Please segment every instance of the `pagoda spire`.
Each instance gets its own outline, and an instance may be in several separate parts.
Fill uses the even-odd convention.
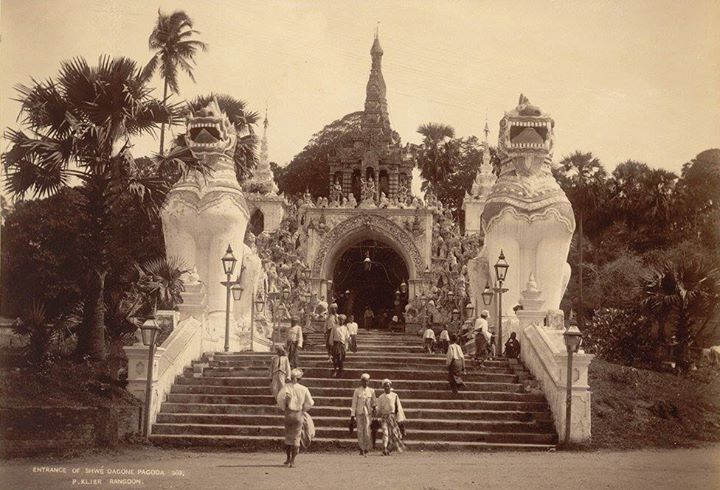
[[[391,130],[387,105],[386,94],[386,87],[382,72],[382,57],[384,53],[379,40],[379,21],[370,52],[372,60],[371,69],[366,89],[366,97],[364,109],[364,114],[362,122],[362,129],[369,141],[378,143],[390,141]]]

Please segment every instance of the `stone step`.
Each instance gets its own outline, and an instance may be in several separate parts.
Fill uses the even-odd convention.
[[[390,378],[394,384],[396,379],[411,379],[440,380],[447,379],[447,371],[439,368],[434,370],[423,370],[393,369],[389,368],[383,369],[378,369],[371,367],[360,369],[353,367],[344,368],[341,378],[345,379],[356,380],[364,373],[368,373],[372,379],[381,380],[385,378]],[[210,367],[202,370],[203,377],[248,377],[267,375],[267,371],[236,368],[228,368]],[[497,373],[468,371],[467,375],[462,378],[473,381],[486,381],[491,382],[514,383],[518,382],[518,376],[510,373]],[[325,378],[330,378],[333,369],[329,366],[325,368],[313,368],[303,369],[305,375],[310,377]],[[186,368],[184,372],[187,376],[193,374],[193,368]]]
[[[439,363],[428,362],[424,363],[406,362],[401,360],[379,361],[375,361],[371,362],[363,359],[356,359],[351,357],[347,357],[344,362],[344,369],[368,369],[370,368],[387,370],[392,369],[396,370],[409,369],[420,371],[430,369],[430,370],[446,372],[445,362]],[[208,363],[197,363],[200,364],[207,364],[209,368],[243,369],[258,370],[269,370],[270,366],[270,361],[258,360],[249,360],[247,361],[212,361]],[[309,360],[303,357],[299,357],[299,366],[304,370],[314,368],[331,368],[332,364],[326,357],[323,359]],[[516,374],[507,366],[501,366],[499,367],[484,367],[478,370],[480,372],[506,374]],[[468,372],[472,371],[468,367]]]
[[[191,374],[186,374],[176,379],[177,384],[249,387],[254,386],[269,387],[270,381],[266,372],[256,376],[242,376],[224,377],[218,376],[208,377],[202,376],[196,377]],[[398,390],[425,390],[429,392],[442,391],[450,391],[448,381],[442,380],[393,379],[393,385]],[[330,378],[317,378],[303,377],[302,384],[306,386],[311,390],[322,387],[343,388],[351,390],[359,386],[357,379]],[[465,383],[467,392],[480,391],[496,391],[521,392],[523,388],[522,384],[512,383],[503,383],[466,380]],[[369,387],[381,390],[381,380],[370,379]]]
[[[408,420],[406,426],[411,430],[455,430],[536,433],[546,433],[554,431],[552,421],[495,421],[443,419],[413,419]],[[284,417],[278,408],[276,415],[270,414],[232,415],[194,414],[162,413],[158,414],[158,423],[169,424],[178,424],[241,425],[252,426],[257,425],[283,427]],[[350,416],[346,414],[342,416],[312,416],[316,427],[339,427],[347,429]]]
[[[406,434],[405,440],[476,442],[551,444],[557,440],[555,433],[541,432],[500,432],[465,430],[424,430],[414,429]],[[223,436],[266,436],[278,438],[284,437],[284,426],[256,425],[185,424],[156,423],[153,427],[153,433],[157,435],[168,434],[177,434],[184,435],[189,434]],[[350,433],[347,427],[326,427],[316,424],[316,437],[322,438],[355,440],[357,436]]]
[[[347,352],[346,359],[361,359],[370,362],[380,362],[392,360],[414,362],[437,364],[445,365],[446,355],[438,353],[429,354],[424,352],[418,353],[399,353],[359,351],[355,353],[351,352]],[[236,361],[261,360],[268,363],[274,355],[273,353],[263,352],[244,352],[242,353],[213,353],[214,360],[223,362]],[[522,369],[522,366],[509,360],[500,358],[485,359],[484,365],[488,367],[509,367],[514,366],[515,369]],[[300,359],[315,360],[326,360],[328,356],[325,350],[310,351],[300,349],[299,354]]]
[[[520,401],[524,400],[543,401],[542,395],[508,391],[462,391],[454,395],[449,389],[432,391],[424,390],[396,390],[401,400],[430,398],[435,399],[459,399]],[[171,389],[171,393],[186,394],[248,395],[270,395],[269,382],[267,386],[223,386],[196,384],[175,384]],[[310,389],[313,396],[345,397],[349,400],[352,396],[353,388],[314,387]],[[507,385],[514,388],[519,385]],[[377,390],[378,397],[381,391]]]
[[[260,450],[281,451],[283,443],[278,437],[257,436],[213,436],[189,434],[174,435],[168,434],[163,435],[153,434],[149,437],[153,444],[177,447],[196,447],[231,448],[236,451],[252,452]],[[430,450],[437,451],[541,451],[555,448],[555,443],[546,444],[501,443],[457,441],[414,441],[410,440],[405,443],[409,450],[416,451]],[[357,451],[357,441],[352,439],[339,439],[319,437],[314,439],[310,448],[309,452],[346,450],[344,451]]]
[[[412,420],[427,419],[482,420],[508,420],[525,421],[536,420],[551,421],[552,417],[546,406],[542,411],[502,410],[492,410],[476,409],[464,410],[460,409],[448,410],[441,408],[422,409],[403,407],[407,417]],[[184,403],[164,402],[162,405],[161,414],[192,414],[215,415],[255,415],[274,414],[279,411],[276,405],[247,405],[212,403]],[[313,406],[312,411],[312,416],[349,417],[349,404],[343,406]]]
[[[518,401],[466,400],[409,399],[403,402],[403,406],[409,408],[444,408],[448,410],[457,409],[483,409],[500,410],[504,409],[517,410],[544,411],[547,405],[543,402],[529,401]],[[209,403],[275,406],[275,400],[272,395],[226,395],[169,393],[166,401],[174,403]],[[348,407],[348,397],[319,397],[313,397],[317,406],[325,406]]]

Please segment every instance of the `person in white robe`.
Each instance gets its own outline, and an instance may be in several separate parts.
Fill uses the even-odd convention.
[[[273,396],[276,396],[279,392],[291,378],[290,374],[291,370],[291,366],[284,347],[282,346],[277,346],[277,354],[271,359],[270,368],[271,388]]]
[[[402,452],[406,447],[403,441],[403,432],[400,427],[406,420],[399,396],[392,389],[392,383],[388,378],[382,381],[384,392],[377,400],[378,411],[380,418],[383,435],[383,455],[389,455],[393,451]]]
[[[362,373],[360,381],[361,386],[355,389],[352,399],[351,410],[351,423],[354,419],[356,424],[360,455],[367,457],[367,453],[372,448],[371,419],[375,416],[377,404],[376,391],[368,386],[370,377],[368,373]]]
[[[308,443],[314,434],[314,427],[307,411],[314,405],[314,401],[307,387],[300,384],[303,373],[302,369],[296,368],[291,371],[291,382],[287,384],[277,393],[276,400],[279,408],[284,409],[285,419],[284,427],[285,431],[285,449],[287,458],[284,463],[290,467],[294,467],[296,457],[299,451],[302,437]]]
[[[298,321],[297,323],[293,322],[293,326],[287,331],[287,349],[289,361],[292,368],[298,367],[299,363],[298,354],[298,350],[303,348],[303,331]]]

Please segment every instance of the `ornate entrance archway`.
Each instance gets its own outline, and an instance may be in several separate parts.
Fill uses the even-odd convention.
[[[408,273],[411,279],[415,278],[424,268],[424,261],[420,252],[415,243],[416,237],[390,220],[381,216],[367,213],[355,216],[339,223],[326,233],[312,260],[312,276],[319,279],[331,279],[333,268],[340,254],[353,243],[366,239],[375,239],[383,242],[394,248],[404,260],[408,268]]]
[[[360,325],[369,328],[387,328],[390,320],[395,314],[402,321],[405,306],[408,300],[408,290],[407,285],[408,275],[406,263],[394,248],[381,241],[375,240],[363,240],[348,247],[338,258],[333,271],[333,295],[339,307],[339,312],[353,316]],[[372,313],[372,317],[365,318],[367,309]]]
[[[392,250],[397,256],[404,266],[403,272],[407,274],[403,279],[407,279],[407,293],[403,294],[412,298],[415,293],[414,286],[417,280],[425,269],[425,262],[416,242],[422,235],[414,235],[404,227],[400,226],[386,217],[370,212],[365,212],[351,217],[338,223],[320,236],[319,246],[314,251],[310,260],[315,289],[319,297],[324,298],[328,295],[328,281],[335,281],[335,269],[343,254],[350,248],[368,240],[373,240]],[[340,291],[336,290],[335,293],[344,293],[344,290]]]

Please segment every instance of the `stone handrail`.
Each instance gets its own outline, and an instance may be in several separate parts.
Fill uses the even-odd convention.
[[[566,398],[566,381],[568,356],[563,337],[563,331],[533,323],[521,330],[521,357],[524,364],[541,385],[553,415],[556,431],[562,436],[565,432]],[[588,366],[594,356],[581,351],[573,356],[572,412],[570,438],[571,442],[582,442],[588,440],[591,435],[590,391],[588,384]]]
[[[165,401],[176,378],[192,361],[201,359],[202,353],[202,324],[193,317],[188,317],[175,326],[174,330],[161,346],[156,348],[154,359],[152,389],[153,393],[150,411],[150,423],[154,423],[163,401]],[[143,401],[147,379],[148,348],[142,344],[124,347],[128,358],[128,391]]]

